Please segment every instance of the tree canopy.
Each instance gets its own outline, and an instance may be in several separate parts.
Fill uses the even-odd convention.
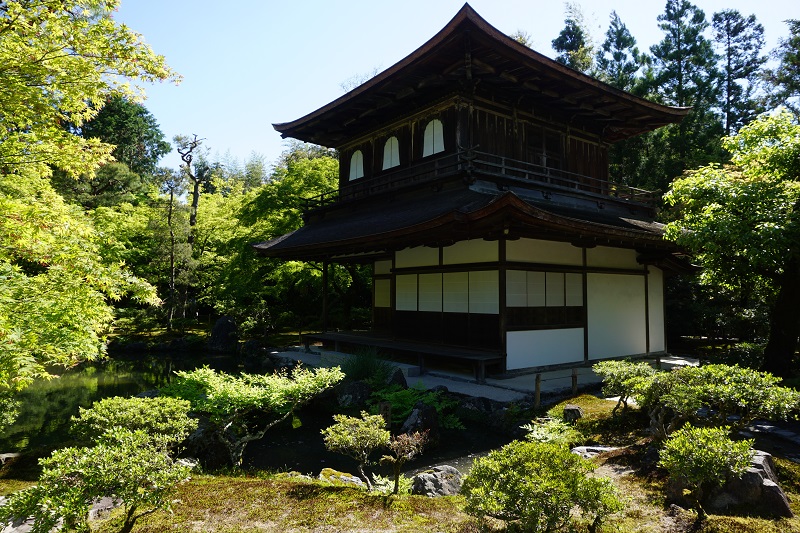
[[[48,374],[46,367],[52,364],[67,366],[102,353],[102,341],[114,314],[108,302],[126,295],[152,303],[158,302],[151,285],[135,278],[120,263],[106,262],[99,252],[100,236],[81,209],[67,204],[53,189],[48,179],[55,168],[71,176],[94,173],[99,165],[109,161],[113,146],[72,133],[65,125],[79,127],[96,116],[105,100],[116,95],[137,98],[143,93],[136,83],[177,78],[162,58],[154,53],[133,30],[112,20],[111,14],[118,6],[118,0],[8,0],[0,3],[0,278],[0,341],[4,346],[0,360],[0,395],[21,389],[35,377]]]
[[[800,148],[800,127],[786,110],[759,118],[741,129],[737,135],[723,139],[723,145],[732,155],[732,165],[711,164],[690,172],[673,182],[665,200],[676,209],[677,219],[667,225],[666,236],[691,250],[704,269],[702,278],[705,283],[736,290],[754,290],[771,303],[770,337],[765,354],[765,369],[782,376],[788,372],[800,332],[800,313],[795,305],[800,295]]]

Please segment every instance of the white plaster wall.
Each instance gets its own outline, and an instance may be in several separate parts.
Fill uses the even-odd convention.
[[[587,281],[587,297],[589,359],[598,359],[631,355],[645,353],[646,347],[644,276],[634,275],[602,274],[589,274]]]
[[[374,281],[375,301],[375,307],[391,307],[391,282],[387,279],[379,279]]]
[[[512,370],[537,366],[579,362],[583,361],[583,328],[573,328],[569,329],[559,329],[507,332],[507,369]]]
[[[665,331],[663,273],[659,268],[649,267],[648,282],[648,287],[650,347],[651,352],[657,352],[666,350]]]
[[[402,311],[417,311],[417,274],[410,275],[400,275],[396,276],[396,309]]]
[[[420,246],[421,247],[407,248],[396,252],[395,257],[395,268],[401,268],[439,265],[439,249],[435,248]]]
[[[418,279],[419,287],[419,311],[423,311],[442,312],[442,274],[435,273],[433,274],[420,274]]]
[[[374,266],[374,275],[381,275],[390,274],[392,265],[392,260],[381,260],[379,261],[375,261]]]
[[[642,266],[637,263],[636,258],[637,255],[635,250],[598,246],[596,248],[587,248],[587,267],[623,268],[636,269],[642,270]]]
[[[555,264],[577,266],[582,265],[582,249],[567,243],[524,238],[520,239],[507,241],[506,246],[506,254],[507,260],[512,261],[535,263]]]
[[[445,273],[443,276],[443,284],[444,288],[443,295],[443,310],[446,312],[454,312],[463,313],[468,312],[469,300],[469,274],[466,272],[459,272],[455,273]]]
[[[457,242],[451,246],[443,248],[443,261],[445,265],[487,262],[494,262],[499,260],[499,248],[498,241],[488,241],[481,239],[473,239],[475,240],[461,241]]]

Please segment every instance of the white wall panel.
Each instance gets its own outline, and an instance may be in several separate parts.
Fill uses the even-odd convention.
[[[621,268],[634,269],[642,270],[642,265],[638,264],[636,260],[637,254],[635,250],[599,246],[587,249],[587,267]]]
[[[497,271],[474,271],[469,273],[469,313],[494,314],[499,314],[499,276]]]
[[[498,241],[488,241],[481,239],[473,239],[475,240],[460,241],[443,249],[443,262],[447,265],[498,261],[499,255]]]
[[[379,279],[374,282],[375,300],[375,307],[391,307],[391,281],[387,279]]]
[[[391,273],[392,261],[390,260],[381,260],[379,261],[375,261],[374,266],[374,275],[385,275]]]
[[[400,275],[396,276],[396,309],[402,311],[417,311],[417,274],[411,275]]]
[[[664,315],[664,304],[663,273],[659,268],[649,266],[648,285],[649,316],[650,348],[651,352],[659,352],[666,350]]]
[[[443,276],[443,310],[446,312],[453,312],[464,313],[468,312],[469,298],[469,276],[467,272],[459,272],[457,273],[445,273]]]
[[[506,254],[507,260],[512,261],[566,265],[578,266],[582,264],[582,250],[568,243],[522,238],[524,239],[511,240],[506,242]]]
[[[434,274],[420,274],[418,279],[419,287],[419,311],[442,312],[442,274],[436,273]]]
[[[580,362],[583,361],[583,328],[572,328],[570,329],[559,329],[507,332],[507,368],[511,370],[538,366]]]
[[[439,265],[439,249],[435,248],[420,246],[421,247],[407,248],[396,252],[395,257],[395,268],[401,268]]]
[[[587,298],[589,355],[590,359],[598,359],[625,356],[644,353],[646,348],[644,276],[634,275],[600,274],[589,274],[587,282]]]

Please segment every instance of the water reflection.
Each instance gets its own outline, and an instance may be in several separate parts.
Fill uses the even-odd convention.
[[[23,391],[19,397],[21,404],[20,414],[15,423],[0,435],[0,452],[20,452],[41,447],[52,447],[64,444],[69,440],[68,429],[72,416],[77,415],[79,407],[89,407],[94,402],[107,397],[118,396],[130,396],[166,385],[174,375],[174,371],[190,369],[206,364],[219,369],[230,370],[234,363],[229,360],[211,360],[200,356],[175,360],[168,357],[150,357],[133,360],[119,360],[109,359],[98,363],[82,365],[66,372],[58,378],[50,380],[39,380]]]

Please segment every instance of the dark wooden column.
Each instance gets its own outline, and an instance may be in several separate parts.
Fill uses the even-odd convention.
[[[323,269],[322,273],[323,283],[323,295],[322,324],[322,328],[323,332],[328,332],[328,294],[329,290],[328,269],[328,259],[323,260]]]
[[[499,286],[499,329],[501,352],[501,356],[503,357],[502,372],[506,372],[507,348],[507,336],[506,332],[507,328],[507,242],[504,235],[498,241],[499,266],[498,270]]]
[[[650,355],[650,324],[649,317],[650,319],[649,304],[649,270],[646,264],[644,267],[645,272],[644,279],[645,287],[644,285],[645,307],[645,323],[646,345],[646,354]]]

